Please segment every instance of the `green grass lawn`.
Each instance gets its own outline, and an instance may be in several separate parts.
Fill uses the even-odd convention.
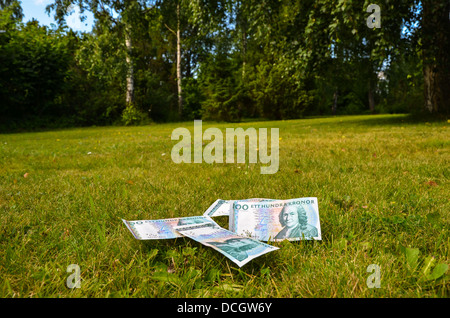
[[[438,272],[449,264],[450,241],[449,228],[450,126],[448,122],[417,122],[404,115],[378,115],[309,119],[286,121],[265,121],[234,124],[203,122],[203,128],[216,127],[224,131],[228,127],[280,128],[280,170],[274,175],[260,175],[260,164],[174,164],[171,159],[171,149],[177,143],[169,137],[176,127],[193,128],[193,122],[132,127],[97,127],[45,132],[0,134],[0,297],[449,297],[449,270],[443,275]],[[284,199],[304,197],[318,197],[323,241],[273,242],[281,249],[262,256],[239,268],[221,254],[189,239],[154,241],[136,241],[121,220],[153,219],[201,215],[217,199],[244,199],[253,197]],[[81,288],[66,288],[67,266],[77,263],[81,270]],[[371,263],[380,266],[381,288],[369,288],[366,283],[371,273],[366,270]],[[214,219],[228,229],[228,217]]]

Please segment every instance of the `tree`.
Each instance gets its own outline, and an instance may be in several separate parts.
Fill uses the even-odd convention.
[[[177,40],[177,85],[178,99],[179,115],[181,116],[183,112],[183,107],[182,86],[182,80],[181,61],[182,57],[181,48],[181,8],[180,1],[179,3],[178,1],[176,10],[177,14],[177,30],[176,34]]]
[[[0,9],[4,10],[7,9],[11,10],[12,13],[11,18],[17,21],[21,21],[22,20],[24,16],[20,1],[16,0],[0,0]]]
[[[140,1],[124,0],[120,1],[104,0],[57,0],[52,4],[48,5],[46,9],[48,13],[55,11],[55,18],[63,25],[65,17],[73,6],[78,5],[82,14],[86,9],[92,12],[96,21],[96,26],[97,30],[104,28],[113,28],[122,34],[126,48],[126,61],[127,65],[126,88],[126,97],[125,99],[127,107],[134,107],[135,96],[135,92],[133,56],[133,25],[142,17],[142,13],[151,8],[153,4],[152,1]],[[119,14],[116,18],[114,13]]]
[[[170,14],[164,14],[164,12],[175,13],[175,17],[173,20],[176,26],[175,30],[169,26],[165,21],[164,25],[176,38],[176,79],[177,83],[178,105],[178,112],[181,117],[183,113],[183,105],[182,82],[183,78],[182,71],[182,14],[182,5],[185,10],[185,6],[182,0],[176,0],[174,1],[166,1],[163,6],[163,19],[170,20]]]
[[[450,51],[450,21],[449,17],[450,11],[450,2],[443,0],[422,0],[421,28],[422,56],[423,65],[425,109],[430,113],[436,114],[437,113],[448,114],[450,111]]]
[[[67,110],[60,100],[66,85],[67,73],[71,59],[69,47],[69,39],[59,30],[53,30],[40,26],[36,20],[24,24],[17,22],[11,24],[13,12],[9,10],[1,10],[0,15],[0,28],[8,31],[0,35],[0,98],[1,102],[0,115],[1,120],[7,120],[18,121],[26,119],[40,118],[42,124],[45,118],[51,117],[56,118],[67,115]]]
[[[330,48],[340,40],[345,48],[352,50],[352,59],[362,56],[366,56],[369,62],[366,66],[373,67],[374,72],[369,77],[369,97],[377,79],[372,75],[380,71],[380,67],[400,54],[404,54],[405,44],[414,46],[413,41],[408,41],[408,37],[418,37],[417,43],[422,51],[425,103],[425,109],[432,113],[448,112],[450,100],[448,87],[450,70],[449,64],[450,30],[448,15],[450,3],[446,0],[400,1],[393,3],[387,0],[378,2],[381,8],[381,28],[370,29],[366,27],[366,20],[368,16],[365,9],[370,5],[369,1],[359,2],[340,0],[331,1],[325,0],[319,0],[314,3],[304,2],[303,10],[308,17],[308,22],[304,35],[304,39],[299,48],[298,57],[305,61],[304,65],[306,70],[320,73],[320,66],[325,65],[330,56]],[[404,26],[410,26],[411,35],[404,34]],[[418,27],[411,27],[418,23]]]

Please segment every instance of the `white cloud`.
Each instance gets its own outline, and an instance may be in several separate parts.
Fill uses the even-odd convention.
[[[73,7],[73,5],[68,11],[69,13],[69,15],[66,19],[66,21],[67,25],[75,31],[81,30],[83,28],[83,24],[80,19],[80,8],[77,6]]]
[[[43,5],[47,5],[51,3],[53,1],[51,0],[33,0],[35,5],[41,6]]]
[[[92,30],[93,20],[92,14],[90,12],[86,11],[82,14],[81,13],[80,7],[77,5],[71,5],[68,10],[68,14],[66,17],[66,22],[67,26],[71,28],[75,31],[86,31],[88,32]],[[81,15],[82,16],[87,19],[82,22],[80,19]]]

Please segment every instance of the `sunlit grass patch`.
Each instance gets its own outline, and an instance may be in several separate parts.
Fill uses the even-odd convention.
[[[170,153],[175,142],[170,139],[171,131],[178,127],[193,128],[193,122],[135,127],[98,127],[34,133],[0,135],[0,270],[2,274],[0,294],[4,297],[448,297],[448,272],[441,273],[449,260],[449,130],[447,122],[420,123],[401,115],[355,116],[282,121],[247,122],[239,124],[204,122],[202,128],[216,127],[224,131],[228,127],[280,128],[280,168],[275,175],[260,175],[260,164],[173,164]],[[309,196],[318,197],[323,241],[286,242],[276,243],[280,250],[262,256],[239,268],[220,254],[189,239],[144,242],[135,240],[120,219],[132,220],[201,215],[217,199],[240,199],[258,197],[284,199]],[[66,288],[67,267],[77,263],[81,269],[81,289]],[[381,288],[369,288],[367,266],[377,263],[381,270]],[[418,249],[417,270],[411,270],[406,256],[408,249]],[[222,217],[217,220],[221,226],[228,227],[228,218]]]

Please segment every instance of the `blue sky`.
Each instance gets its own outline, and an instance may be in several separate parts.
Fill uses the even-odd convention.
[[[21,3],[24,15],[23,23],[31,20],[34,18],[39,21],[40,25],[44,25],[51,26],[52,23],[56,25],[56,23],[53,17],[53,13],[49,16],[45,11],[46,6],[54,2],[52,0],[22,0]],[[86,31],[88,32],[92,30],[92,26],[93,20],[92,16],[89,12],[85,12],[88,18],[85,22],[81,22],[79,18],[79,11],[80,11],[78,7],[74,7],[71,15],[66,17],[66,21],[67,25],[75,31]]]

